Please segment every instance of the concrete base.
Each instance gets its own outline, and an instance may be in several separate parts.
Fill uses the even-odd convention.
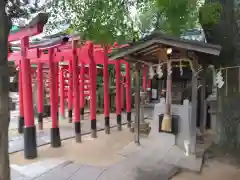
[[[160,123],[159,119],[159,115],[164,114],[166,105],[164,100],[161,100],[160,104],[156,104],[154,110],[153,114],[153,118],[151,122],[151,130],[146,141],[143,143],[141,138],[140,142],[143,149],[139,151],[147,151],[150,147],[159,153],[159,155],[155,155],[155,159],[158,156],[160,162],[182,168],[194,171],[199,172],[201,171],[203,155],[197,158],[195,154],[193,155],[185,156],[184,143],[187,139],[189,143],[193,142],[191,138],[194,138],[190,134],[191,105],[186,100],[183,105],[172,105],[172,114],[180,117],[177,128],[178,130],[176,135],[169,133],[163,132],[159,132]],[[131,148],[136,152],[138,151],[137,148]],[[146,129],[147,125],[141,125]],[[196,147],[196,144],[193,145]],[[195,137],[196,140],[196,135]]]
[[[140,122],[140,133],[143,134],[148,135],[150,133],[151,129],[150,124],[147,122]],[[131,124],[131,126],[132,130],[130,131],[134,132],[136,126],[137,126],[135,122]]]
[[[196,131],[193,132],[191,126],[191,105],[188,100],[184,100],[184,101],[183,105],[179,105],[173,104],[171,108],[172,115],[175,115],[179,117],[177,121],[178,121],[177,126],[177,133],[175,139],[175,144],[181,148],[184,148],[184,141],[186,141],[186,140],[190,142],[190,146],[193,150],[195,148],[196,136]],[[154,137],[158,137],[159,135],[159,126],[160,128],[159,121],[159,115],[164,114],[165,112],[166,106],[165,101],[166,100],[162,99],[159,104],[156,104],[154,110],[153,116],[153,120],[151,121],[151,125],[152,129],[150,133],[150,136]]]

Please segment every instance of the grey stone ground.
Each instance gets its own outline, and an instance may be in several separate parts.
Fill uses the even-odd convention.
[[[72,162],[60,160],[48,160],[48,162],[39,162],[19,167],[20,166],[12,165],[11,168],[11,172],[12,180],[54,180],[52,179],[61,180],[123,180],[166,180],[168,179],[179,170],[175,166],[168,164],[164,158],[167,157],[168,148],[162,148],[156,147],[155,143],[148,143],[148,145],[142,148],[136,147],[132,149],[132,153],[126,153],[125,156],[126,158],[122,161],[112,166],[103,168],[84,164],[79,164]],[[18,151],[23,150],[23,139],[22,135],[18,135],[18,136],[10,138],[9,143],[10,153]],[[44,131],[37,134],[38,138],[38,145],[48,144],[50,140],[49,131]],[[64,139],[74,137],[73,130],[70,126],[69,128],[64,127],[61,130],[61,138]],[[10,124],[10,129],[13,129],[17,127],[17,120],[18,112],[12,112],[12,116]],[[83,133],[89,133],[90,127],[90,121],[84,121],[82,128]],[[98,122],[98,130],[104,128],[104,122],[102,117]],[[112,120],[112,126],[116,125],[116,120]],[[126,122],[126,117],[123,116],[123,122]],[[148,115],[151,115],[150,111],[148,111]]]
[[[27,165],[24,167],[19,168],[13,167],[12,174],[12,180],[50,180],[54,179],[63,180],[77,180],[81,179],[88,180],[144,180],[148,179],[151,180],[167,180],[178,171],[178,168],[168,164],[163,161],[163,158],[167,152],[162,152],[154,146],[146,148],[144,148],[133,155],[131,155],[124,160],[112,166],[104,168],[82,164],[78,164],[73,162],[66,161],[44,162],[40,162],[33,164]],[[18,173],[15,169],[16,169],[23,174]]]

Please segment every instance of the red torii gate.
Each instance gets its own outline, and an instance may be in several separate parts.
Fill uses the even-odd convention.
[[[15,34],[9,34],[9,42],[21,39],[21,53],[9,53],[9,59],[14,59],[19,66],[19,83],[20,105],[20,113],[19,124],[22,128],[24,124],[24,153],[26,158],[35,158],[37,155],[36,134],[36,130],[34,122],[33,105],[31,74],[31,68],[30,63],[38,63],[38,69],[37,73],[38,83],[38,117],[41,130],[42,126],[43,100],[43,77],[42,73],[43,69],[43,63],[48,63],[49,67],[51,80],[50,82],[51,114],[52,121],[51,136],[51,146],[56,147],[62,146],[61,145],[60,135],[58,121],[58,83],[56,77],[58,74],[57,63],[62,61],[62,59],[69,61],[69,84],[68,99],[69,117],[72,118],[72,103],[73,91],[74,93],[74,118],[76,138],[77,143],[81,141],[80,112],[80,105],[82,109],[84,94],[84,84],[82,78],[80,82],[80,98],[79,95],[78,65],[80,64],[80,77],[84,77],[85,64],[89,64],[90,90],[90,112],[92,137],[96,137],[96,64],[104,64],[104,102],[105,106],[104,111],[105,119],[106,133],[109,133],[109,107],[108,84],[108,59],[102,48],[98,46],[98,51],[94,50],[94,46],[91,42],[87,42],[83,47],[77,47],[77,39],[72,38],[72,47],[67,42],[68,38],[58,39],[48,44],[45,43],[33,46],[29,46],[29,37],[41,33],[44,25],[47,21],[47,16],[44,14],[39,14],[30,24],[30,25],[22,29]],[[121,98],[120,75],[120,60],[115,62],[116,68],[116,100],[118,129],[121,130]],[[130,72],[130,65],[123,60],[122,63],[126,64],[126,86],[127,112],[128,126],[131,122],[131,96],[130,89],[131,85]],[[43,53],[47,50],[48,54]],[[79,98],[81,103],[79,105]]]

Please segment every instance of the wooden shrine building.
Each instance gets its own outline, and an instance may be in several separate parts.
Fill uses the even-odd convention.
[[[139,40],[139,41],[131,43],[129,46],[118,49],[111,53],[109,56],[111,60],[125,59],[127,61],[132,63],[135,67],[135,79],[136,95],[135,99],[136,105],[136,122],[139,123],[139,112],[140,108],[139,101],[140,87],[139,78],[143,65],[153,69],[154,73],[158,71],[159,65],[163,67],[163,75],[160,81],[168,80],[165,84],[167,90],[166,101],[162,105],[158,98],[158,100],[153,113],[153,121],[151,124],[152,131],[151,129],[150,135],[157,136],[164,131],[172,132],[176,138],[176,142],[172,143],[183,148],[183,142],[187,139],[190,143],[190,152],[195,155],[197,130],[196,123],[198,117],[200,120],[200,129],[204,130],[203,124],[206,118],[201,114],[205,113],[198,113],[198,109],[201,112],[205,111],[203,103],[199,103],[199,101],[203,102],[206,97],[205,84],[206,86],[204,73],[208,66],[213,63],[214,58],[220,54],[221,48],[220,46],[192,40],[184,40],[179,38],[171,37],[161,33],[155,32],[154,33]],[[175,125],[174,121],[170,122],[169,130],[165,124],[163,129],[164,118],[160,120],[159,116],[164,115],[169,114],[171,120],[175,120],[173,116],[177,115],[182,120]],[[189,100],[186,107],[182,101],[174,102],[174,95],[180,94],[181,98],[183,97]],[[199,95],[198,90],[200,85],[204,87]],[[182,66],[183,71],[180,76],[179,67]],[[183,96],[183,92],[188,92],[188,95]],[[190,88],[190,92],[185,90]],[[173,129],[178,129],[174,133]],[[165,141],[162,138],[161,143]],[[180,86],[176,84],[180,82]],[[186,85],[190,83],[190,87]]]

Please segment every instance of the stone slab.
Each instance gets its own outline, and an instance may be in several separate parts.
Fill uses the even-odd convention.
[[[173,146],[165,156],[164,161],[165,162],[169,164],[170,164],[174,165],[183,169],[185,169],[196,172],[200,172],[202,167],[203,159],[203,157],[196,157],[195,155],[185,156],[184,152],[185,151],[176,146]]]
[[[29,179],[31,178],[27,177],[16,170],[12,168],[11,169],[11,180],[31,180]]]
[[[112,180],[110,179],[118,180],[122,179],[127,180],[144,180],[148,179],[155,180],[166,180],[168,179],[174,174],[178,171],[178,168],[172,165],[167,164],[163,160],[167,151],[168,150],[164,151],[153,144],[148,147],[149,148],[144,148],[133,154],[123,161],[119,163],[114,166],[109,168],[105,171],[103,173],[99,178],[99,180]]]
[[[135,153],[143,148],[143,147],[142,145],[138,145],[134,142],[131,142],[122,149],[117,152],[117,154],[122,156],[127,157],[133,154],[134,153]]]
[[[38,180],[54,180],[52,179],[61,180],[69,180],[81,167],[82,169],[82,165],[80,164],[70,163],[64,166],[60,166],[47,173],[43,174],[37,178],[35,179]]]
[[[32,178],[32,179],[40,176],[43,174],[48,172],[54,169],[59,166],[64,166],[70,163],[70,161],[68,161],[60,159],[45,159],[47,160],[40,161],[26,165],[22,166],[14,165],[16,164],[11,164],[11,168],[16,171],[20,173],[22,175],[28,178]]]
[[[43,174],[35,179],[36,180],[54,180],[52,179],[61,180],[77,180],[81,179],[88,180],[97,180],[104,170],[103,168],[86,165],[78,164],[74,163],[70,163],[65,166],[60,166],[51,171],[47,173]]]
[[[87,180],[98,180],[98,179],[101,175],[103,173],[104,169],[102,168],[86,165],[82,166],[69,180],[78,180],[82,179]]]

